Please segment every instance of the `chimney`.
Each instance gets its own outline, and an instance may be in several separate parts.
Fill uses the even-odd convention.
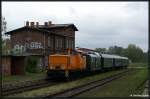
[[[52,25],[52,21],[49,21],[48,24],[50,27]]]
[[[30,26],[33,27],[34,27],[34,22],[30,22]]]
[[[39,27],[39,22],[36,22],[36,27]]]
[[[43,23],[46,25],[44,26],[48,26],[48,22]]]
[[[26,21],[26,26],[29,26],[29,21]]]

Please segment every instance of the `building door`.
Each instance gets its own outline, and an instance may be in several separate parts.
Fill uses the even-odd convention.
[[[25,72],[25,57],[23,56],[13,56],[12,59],[12,64],[11,68],[12,66],[11,70],[11,74],[14,75],[18,75],[26,73]]]

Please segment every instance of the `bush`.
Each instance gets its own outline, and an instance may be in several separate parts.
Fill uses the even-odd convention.
[[[27,72],[34,73],[38,72],[38,67],[37,66],[38,62],[38,58],[34,57],[29,57],[27,60],[26,68],[25,69]]]

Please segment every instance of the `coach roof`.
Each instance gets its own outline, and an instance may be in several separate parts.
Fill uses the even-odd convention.
[[[119,56],[117,55],[113,55],[105,54],[101,54],[102,57],[107,58],[111,58],[124,59],[129,59],[126,57]]]

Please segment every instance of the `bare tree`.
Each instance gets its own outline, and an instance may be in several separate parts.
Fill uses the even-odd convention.
[[[1,32],[4,33],[6,32],[7,26],[6,28],[7,23],[4,16],[3,18],[2,16],[1,21]]]
[[[3,18],[2,16],[1,21],[1,27],[0,40],[0,65],[1,63],[2,64],[2,55],[1,57],[2,53],[2,37],[3,33],[7,32],[6,31],[6,25],[7,23],[4,16]],[[3,66],[1,64],[0,66],[0,72],[1,70],[2,71],[2,67]],[[2,92],[1,94],[2,90],[0,90],[0,94],[2,97]],[[1,74],[2,76],[2,72],[1,72]]]

